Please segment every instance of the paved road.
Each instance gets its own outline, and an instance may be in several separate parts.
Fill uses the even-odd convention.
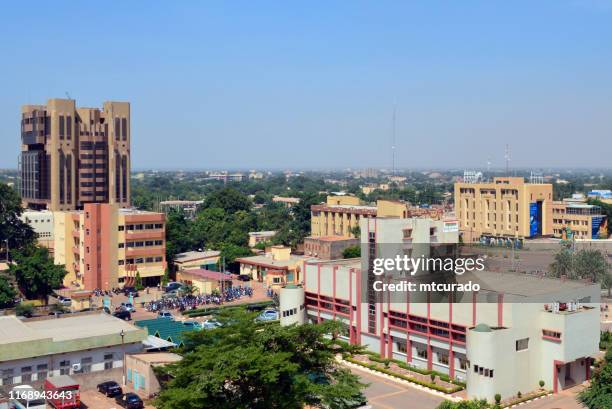
[[[398,408],[407,409],[435,409],[443,400],[442,398],[413,388],[407,387],[395,382],[361,371],[357,369],[351,368],[354,373],[360,376],[362,382],[371,384],[365,389],[364,393],[373,409],[394,409]]]
[[[521,409],[586,409],[583,405],[576,400],[576,396],[584,387],[580,385],[575,387],[574,387],[557,394],[528,403],[520,406]]]

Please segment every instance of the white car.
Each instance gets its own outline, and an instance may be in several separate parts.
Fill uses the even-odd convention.
[[[157,317],[160,318],[165,319],[174,320],[174,318],[172,314],[168,311],[160,311]]]

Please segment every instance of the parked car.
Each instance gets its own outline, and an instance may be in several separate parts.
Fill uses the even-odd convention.
[[[183,284],[178,282],[170,282],[165,286],[164,290],[165,292],[169,292],[175,290],[177,290],[182,287]]]
[[[127,321],[131,320],[131,314],[129,311],[120,309],[120,310],[115,311],[112,315],[117,318],[119,318]]]
[[[202,329],[214,329],[220,327],[221,327],[221,323],[213,319],[209,320],[207,320],[202,323],[201,325]]]
[[[132,295],[133,297],[137,297],[139,296],[138,291],[135,287],[131,286],[127,287],[124,287],[123,290],[124,295],[127,296]]]
[[[277,311],[275,310],[268,309],[259,314],[257,318],[258,321],[272,321],[277,320],[279,319],[279,315]]]
[[[70,298],[66,297],[62,297],[59,301],[60,304],[64,306],[70,307],[72,303],[72,300]]]
[[[174,320],[174,318],[172,314],[168,311],[160,311],[157,317],[160,318]]]
[[[193,320],[187,320],[189,321],[184,321],[183,324],[186,327],[191,329],[195,329],[199,330],[202,329],[202,325],[198,322]]]
[[[115,400],[117,404],[127,409],[144,409],[144,404],[142,400],[139,396],[134,393],[125,393],[127,394],[117,396]]]
[[[105,382],[98,384],[97,387],[98,392],[99,392],[109,397],[117,396],[118,395],[122,395],[123,393],[121,386],[116,382],[114,381],[105,381]]]
[[[129,313],[135,312],[135,309],[132,303],[126,302],[122,302],[120,305],[121,308],[125,310],[131,312]]]
[[[238,276],[238,280],[243,281],[249,281],[251,280],[251,276],[247,274],[241,274]]]

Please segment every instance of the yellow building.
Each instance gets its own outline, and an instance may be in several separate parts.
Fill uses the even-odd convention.
[[[549,236],[553,234],[552,217],[552,184],[538,183],[526,183],[522,177],[499,177],[490,182],[455,182],[454,189],[455,211],[465,243],[476,241],[482,238],[497,239],[516,239],[520,240],[542,236]]]
[[[406,218],[422,216],[427,216],[438,220],[443,212],[442,208],[419,208],[398,200],[378,200],[375,206],[367,205],[358,198],[353,196],[328,196],[325,204],[311,205],[311,237],[339,236],[349,238],[354,237],[353,230],[358,226],[361,219],[369,219],[377,217],[386,218]]]
[[[89,290],[98,289],[108,289],[124,286],[134,286],[136,275],[141,277],[144,286],[153,286],[158,285],[166,269],[165,250],[165,217],[163,213],[148,212],[131,209],[121,209],[115,204],[87,203],[82,211],[54,212],[54,260],[56,264],[64,264],[68,273],[64,279],[64,286]]]
[[[607,238],[607,223],[606,216],[602,214],[601,207],[587,204],[583,201],[568,199],[561,201],[552,202],[552,212],[553,236],[564,239],[597,239],[601,237]]]

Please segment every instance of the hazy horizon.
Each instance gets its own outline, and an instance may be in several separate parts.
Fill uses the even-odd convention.
[[[134,170],[273,169],[336,169],[391,168],[392,116],[396,109],[396,168],[401,169],[469,169],[504,168],[505,144],[511,145],[511,168],[608,169],[612,143],[612,0],[553,0],[538,2],[392,2],[360,3],[324,2],[297,4],[239,2],[194,4],[117,2],[110,8],[94,3],[42,3],[25,11],[18,3],[5,4],[0,22],[2,64],[0,74],[5,81],[0,99],[0,168],[16,168],[20,145],[19,125],[21,104],[45,104],[48,98],[65,98],[67,93],[81,106],[100,107],[105,100],[124,100],[132,103],[132,166]]]

